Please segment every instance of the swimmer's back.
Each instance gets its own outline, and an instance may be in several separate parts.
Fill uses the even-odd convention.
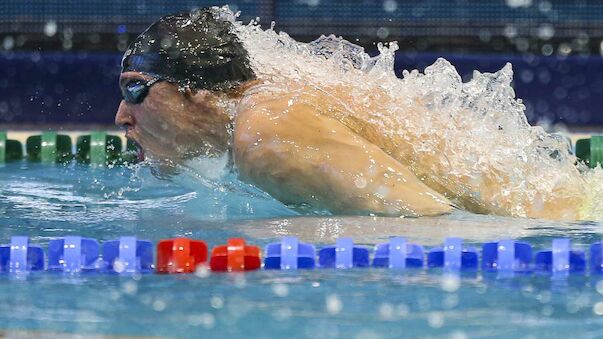
[[[252,182],[283,202],[295,205],[308,205],[318,208],[325,208],[338,213],[396,215],[416,216],[442,214],[452,210],[450,202],[416,178],[413,173],[377,146],[369,142],[334,118],[340,114],[336,105],[325,105],[324,98],[319,91],[307,90],[302,86],[281,86],[260,84],[249,89],[240,104],[235,124],[234,148],[235,161],[242,178]]]

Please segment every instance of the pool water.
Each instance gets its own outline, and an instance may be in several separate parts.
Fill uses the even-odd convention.
[[[34,333],[63,333],[184,337],[196,336],[221,337],[272,337],[276,336],[365,338],[418,337],[440,338],[569,336],[585,338],[603,337],[603,277],[573,276],[568,279],[556,279],[543,275],[498,279],[495,274],[465,274],[456,278],[435,270],[413,270],[394,272],[384,269],[320,270],[294,272],[258,271],[241,274],[218,274],[202,271],[192,275],[164,276],[155,275],[119,276],[96,274],[68,275],[35,272],[26,276],[0,275],[0,330]],[[224,243],[228,237],[243,236],[252,244],[263,246],[285,235],[294,235],[320,246],[333,243],[339,236],[350,236],[359,244],[371,246],[397,234],[427,247],[438,245],[448,236],[459,236],[476,245],[493,240],[514,238],[530,242],[537,250],[547,248],[554,237],[570,237],[575,248],[586,250],[586,246],[601,239],[603,225],[595,222],[566,223],[476,215],[463,212],[441,217],[412,219],[311,215],[292,210],[251,187],[235,180],[196,182],[190,178],[157,179],[146,167],[101,169],[73,164],[53,166],[21,162],[0,166],[0,242],[8,242],[12,235],[29,235],[33,243],[45,245],[53,238],[68,235],[80,235],[104,241],[126,235],[133,235],[154,241],[167,237],[186,236],[205,240],[210,247]]]

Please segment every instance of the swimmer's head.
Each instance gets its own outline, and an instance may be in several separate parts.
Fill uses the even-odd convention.
[[[222,14],[219,8],[207,8],[179,14],[165,16],[150,26],[129,46],[122,60],[122,72],[135,71],[175,83],[184,88],[216,90],[226,90],[251,79],[255,77],[249,63],[247,52],[234,32],[232,22]]]
[[[120,82],[123,98],[116,116],[116,124],[126,128],[128,138],[136,142],[147,156],[162,160],[172,160],[176,162],[202,155],[219,155],[228,150],[233,99],[240,95],[240,89],[256,77],[249,64],[247,52],[234,32],[234,26],[230,19],[223,16],[219,8],[208,8],[180,14],[165,16],[150,26],[130,45],[123,58]]]

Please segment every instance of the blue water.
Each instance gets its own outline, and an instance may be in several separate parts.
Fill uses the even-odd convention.
[[[114,276],[95,274],[71,275],[37,273],[22,277],[0,276],[0,330],[53,333],[71,333],[184,337],[196,336],[221,337],[272,337],[276,336],[365,338],[416,337],[440,338],[569,336],[587,338],[603,337],[603,277],[578,276],[554,281],[549,276],[529,276],[499,279],[495,275],[467,274],[455,279],[436,271],[412,270],[400,274],[380,269],[355,269],[347,271],[323,270],[293,272],[259,271],[242,274],[210,274],[206,272],[184,276]],[[189,178],[157,179],[145,168],[96,169],[78,165],[54,166],[26,163],[14,163],[0,167],[0,242],[7,242],[12,235],[29,235],[33,242],[45,245],[54,237],[75,234],[105,240],[131,234],[155,241],[165,237],[182,236],[204,239],[212,247],[232,236],[245,236],[250,243],[262,246],[284,235],[296,235],[319,246],[332,243],[338,236],[352,236],[357,243],[370,246],[385,240],[391,235],[400,235],[428,247],[438,245],[446,236],[459,236],[474,244],[505,238],[518,238],[534,244],[536,250],[546,248],[553,237],[570,236],[574,247],[584,250],[588,244],[602,239],[603,227],[600,223],[554,223],[545,221],[482,216],[460,212],[444,217],[411,219],[359,217],[315,216],[292,210],[251,187],[235,181],[199,184]]]

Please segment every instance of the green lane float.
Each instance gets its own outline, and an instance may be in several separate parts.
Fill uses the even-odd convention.
[[[96,131],[98,132],[93,132],[89,135],[84,135],[77,138],[76,145],[76,157],[77,161],[94,165],[99,166],[114,165],[121,161],[121,157],[122,142],[120,136],[108,135],[104,132]]]
[[[72,151],[72,145],[71,138],[67,135],[63,135],[50,131],[42,133],[42,135],[36,135],[28,137],[26,143],[27,159],[31,161],[40,162],[48,164],[59,163],[63,163],[69,161],[73,158]]]
[[[0,163],[2,163],[19,160],[23,159],[23,150],[21,142],[16,140],[12,140],[7,138],[7,132],[0,132]]]
[[[576,142],[576,156],[587,164],[589,167],[594,168],[599,164],[603,166],[603,136],[593,136],[589,139],[581,139]]]
[[[6,161],[6,143],[7,137],[6,132],[0,132],[0,163],[2,163]]]

